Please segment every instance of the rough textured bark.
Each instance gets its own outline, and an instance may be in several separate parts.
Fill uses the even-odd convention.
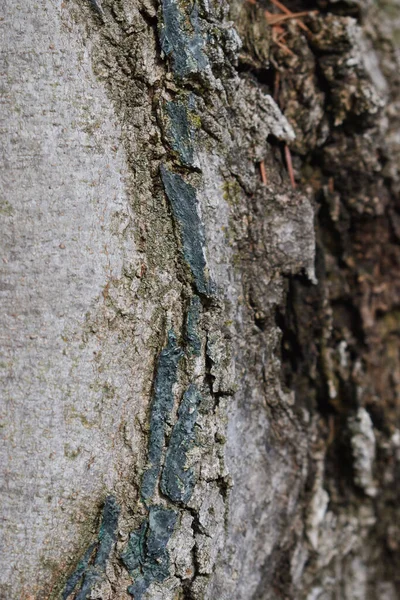
[[[265,12],[284,14],[269,3],[167,0],[40,0],[22,5],[6,0],[3,4],[3,63],[1,257],[2,404],[1,409],[2,527],[0,597],[5,600],[218,599],[393,600],[399,596],[399,474],[400,452],[399,394],[400,274],[399,6],[395,0],[372,3],[287,0],[286,9],[311,12],[300,20],[265,19]],[[289,153],[292,157],[296,189],[288,173]]]

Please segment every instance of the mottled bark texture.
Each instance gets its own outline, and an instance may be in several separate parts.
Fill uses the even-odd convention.
[[[1,219],[1,418],[2,522],[0,593],[1,600],[207,600],[394,600],[400,597],[399,561],[400,547],[400,367],[400,132],[399,0],[360,1],[287,0],[286,9],[310,13],[300,19],[265,18],[265,10],[282,17],[284,11],[267,2],[209,0],[40,0],[20,4],[3,0]],[[291,155],[296,188],[287,169]]]

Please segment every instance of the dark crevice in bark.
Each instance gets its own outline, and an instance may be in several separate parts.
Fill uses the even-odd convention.
[[[316,66],[310,68],[314,75],[317,87],[325,95],[321,110],[328,119],[330,130],[324,143],[303,153],[294,152],[300,189],[313,190],[317,216],[316,222],[318,243],[316,274],[319,284],[312,287],[304,277],[288,276],[286,303],[276,308],[275,320],[282,333],[281,348],[282,380],[286,388],[295,390],[296,405],[305,407],[314,415],[321,415],[328,440],[324,462],[325,470],[325,484],[330,496],[330,510],[345,513],[345,506],[370,505],[364,491],[357,483],[357,464],[354,453],[354,437],[348,421],[363,406],[371,417],[377,439],[380,432],[386,439],[380,438],[379,443],[388,444],[391,433],[398,424],[398,418],[391,407],[396,394],[387,374],[381,382],[377,371],[385,372],[385,341],[378,341],[383,329],[393,327],[392,342],[393,353],[398,343],[397,323],[397,281],[399,269],[397,239],[391,232],[396,228],[390,215],[396,210],[396,195],[390,192],[393,185],[391,179],[385,175],[390,159],[376,124],[379,119],[376,112],[357,114],[350,111],[340,126],[334,126],[335,115],[333,109],[336,91],[326,77],[318,60],[326,56],[316,48],[311,38],[307,43],[316,57]],[[396,578],[386,563],[393,564],[394,550],[388,553],[384,530],[387,525],[378,524],[370,528],[368,539],[372,553],[364,560],[375,562],[376,576],[395,582]],[[339,15],[360,17],[359,9],[349,7],[344,3],[325,4],[324,9]],[[290,577],[280,578],[277,566],[277,597],[297,597],[291,586]],[[373,504],[376,515],[394,515],[392,503],[381,496]],[[284,67],[285,55],[274,49],[273,64],[283,79],[290,67]],[[389,489],[380,478],[379,468],[384,462],[382,451],[378,447],[375,474],[385,495]],[[314,9],[317,4],[306,2],[289,2],[285,5],[293,11]],[[366,155],[376,154],[376,159],[362,157],[369,136],[375,141]],[[368,598],[379,597],[372,582]],[[368,203],[371,196],[376,196],[376,208]],[[288,558],[283,572],[288,575],[290,562]],[[315,569],[311,558],[305,569]],[[387,297],[380,285],[392,290]],[[313,477],[309,477],[308,490],[313,488]],[[292,89],[301,81],[292,78]],[[284,112],[288,105],[284,100],[280,104]],[[257,598],[270,598],[261,591]]]
[[[272,64],[265,68],[257,68],[242,62],[239,62],[238,69],[238,73],[245,77],[249,77],[253,81],[259,85],[264,91],[272,96],[274,91],[274,86],[276,71]]]

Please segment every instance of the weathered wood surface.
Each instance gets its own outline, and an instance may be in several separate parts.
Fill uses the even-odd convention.
[[[132,0],[4,2],[2,7],[1,220],[1,517],[0,599],[8,600],[213,599],[393,600],[398,597],[400,424],[399,419],[399,156],[399,18],[396,1],[377,4],[291,2],[288,9],[320,11],[302,19],[268,25],[263,10],[280,13],[272,4]],[[290,184],[285,146],[291,149],[296,189]]]

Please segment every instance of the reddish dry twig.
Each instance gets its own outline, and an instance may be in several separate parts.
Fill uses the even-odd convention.
[[[292,56],[296,56],[294,52],[286,45],[282,42],[275,40],[274,40],[276,45],[279,47],[288,54],[289,54]]]
[[[296,56],[285,43],[280,40],[284,40],[285,31],[279,23],[292,19],[307,33],[311,33],[309,28],[299,19],[310,14],[318,12],[319,11],[305,11],[294,13],[278,0],[270,0],[272,4],[284,13],[283,15],[275,14],[265,10],[265,15],[267,22],[272,28],[272,36],[273,42],[286,52],[293,56]],[[296,185],[290,149],[286,143],[284,149],[285,159],[292,188],[296,190]],[[274,84],[273,97],[277,101],[279,96],[280,74],[276,72]],[[260,173],[263,184],[267,185],[267,179],[265,165],[264,161],[260,161]],[[257,0],[246,0],[252,4],[256,4]]]
[[[272,37],[273,41],[279,41],[284,38],[284,37],[286,34],[286,32],[284,28],[280,25],[274,25],[272,28]]]
[[[335,438],[335,422],[334,415],[331,414],[328,420],[329,432],[326,446],[328,447],[331,445]]]
[[[260,171],[262,182],[265,185],[267,185],[267,178],[265,164],[264,160],[263,159],[260,163]]]
[[[278,0],[270,0],[272,4],[273,4],[280,10],[287,15],[292,15],[293,13],[283,4]],[[305,31],[309,33],[311,33],[309,29],[302,21],[298,20],[298,25]],[[310,11],[314,13],[318,11]],[[307,11],[306,15],[310,14]]]
[[[311,33],[309,29],[300,19],[311,14],[319,11],[305,11],[294,13],[278,0],[271,0],[271,3],[279,9],[283,14],[275,14],[265,10],[265,15],[267,22],[272,28],[273,36],[273,40],[279,47],[290,55],[295,56],[295,54],[289,49],[285,43],[281,42],[283,35],[279,36],[277,40],[275,33],[275,26],[281,30],[279,23],[294,19],[299,26],[307,33]],[[256,4],[258,0],[246,0],[252,4]]]
[[[287,32],[283,31],[276,37],[275,41],[278,42],[284,41],[286,34],[286,33]]]
[[[296,56],[293,52],[283,41],[286,34],[285,30],[279,25],[277,24],[272,26],[272,39],[274,43],[278,46],[284,51],[292,56]]]
[[[276,70],[275,74],[273,92],[273,99],[278,103],[279,98],[280,78],[280,72]]]
[[[289,176],[291,184],[293,189],[296,189],[296,185],[293,168],[291,155],[290,150],[287,144],[285,144],[284,150],[285,154],[285,158],[287,166]]]
[[[281,22],[293,19],[297,20],[301,17],[307,16],[310,14],[309,11],[305,11],[296,13],[282,14],[284,15],[271,13],[269,11],[265,11],[265,14],[268,24],[272,26]],[[298,23],[304,25],[300,20]],[[309,31],[308,29],[307,27],[307,31]]]

